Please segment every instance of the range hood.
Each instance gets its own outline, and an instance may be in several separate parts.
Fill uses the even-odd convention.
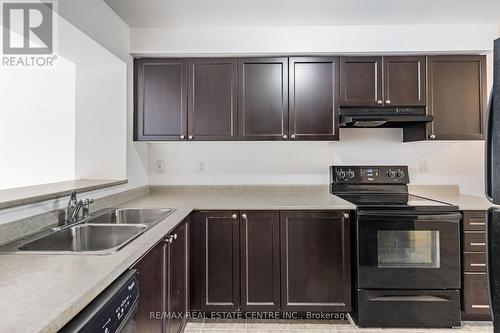
[[[340,108],[340,127],[361,127],[402,128],[410,126],[429,123],[429,122],[433,121],[434,117],[426,114],[426,111],[424,107],[397,107],[393,108]]]

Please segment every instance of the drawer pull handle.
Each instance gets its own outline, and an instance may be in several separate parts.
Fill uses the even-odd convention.
[[[484,263],[471,263],[470,266],[473,267],[486,267],[486,264]]]
[[[487,244],[483,243],[477,243],[471,242],[470,245],[473,246],[484,246]]]
[[[468,224],[473,225],[484,225],[487,223],[483,222],[471,222]]]
[[[490,307],[489,305],[473,305],[470,307],[474,308],[487,309],[491,308]]]

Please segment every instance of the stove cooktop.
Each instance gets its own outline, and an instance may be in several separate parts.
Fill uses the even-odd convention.
[[[413,209],[417,210],[430,209],[434,210],[457,211],[458,207],[447,203],[423,197],[404,193],[391,194],[381,193],[344,193],[340,194],[334,194],[337,196],[356,205],[358,209]]]

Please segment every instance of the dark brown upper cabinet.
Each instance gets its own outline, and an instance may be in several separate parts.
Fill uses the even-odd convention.
[[[485,113],[487,105],[486,76],[486,56],[433,56],[428,59],[429,92],[428,113],[434,116],[434,121],[429,125],[428,138],[439,140],[476,140],[484,139],[485,123]]]
[[[384,106],[426,106],[426,60],[424,56],[420,57],[383,57],[384,79]]]
[[[290,139],[307,140],[338,140],[339,136],[339,124],[338,120],[339,104],[339,61],[337,57],[300,57],[296,58],[289,58],[289,133]]]
[[[237,59],[212,58],[204,59],[194,58],[188,60],[188,82],[189,86],[188,93],[188,140],[238,140],[237,125]]]
[[[366,107],[383,106],[382,65],[382,57],[341,57],[341,67],[340,71],[341,83],[340,106]]]
[[[185,59],[135,59],[135,99],[134,140],[149,141],[184,140],[186,138],[187,118],[187,68]]]
[[[234,311],[240,306],[240,296],[239,281],[240,277],[239,244],[239,212],[198,212],[194,214],[193,220],[197,220],[201,228],[200,232],[201,248],[201,311]]]
[[[348,213],[339,211],[318,212],[308,211],[304,212],[296,211],[280,212],[281,226],[281,311],[293,311],[304,312],[308,311],[345,312],[351,310],[351,293],[350,234],[350,219]]]
[[[249,58],[247,59],[239,59],[238,64],[238,75],[239,79],[238,88],[238,104],[239,140],[284,140],[288,139],[288,58]]]
[[[386,107],[409,106],[426,106],[426,64],[425,57],[415,56],[401,56],[397,57],[341,57],[341,106],[352,107]]]
[[[240,222],[240,238],[241,304],[241,311],[278,311],[280,308],[280,255],[279,245],[280,241],[279,228],[279,211],[242,211]]]

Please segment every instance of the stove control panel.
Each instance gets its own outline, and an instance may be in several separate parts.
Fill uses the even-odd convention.
[[[330,178],[332,184],[409,184],[408,170],[408,166],[330,166]]]

